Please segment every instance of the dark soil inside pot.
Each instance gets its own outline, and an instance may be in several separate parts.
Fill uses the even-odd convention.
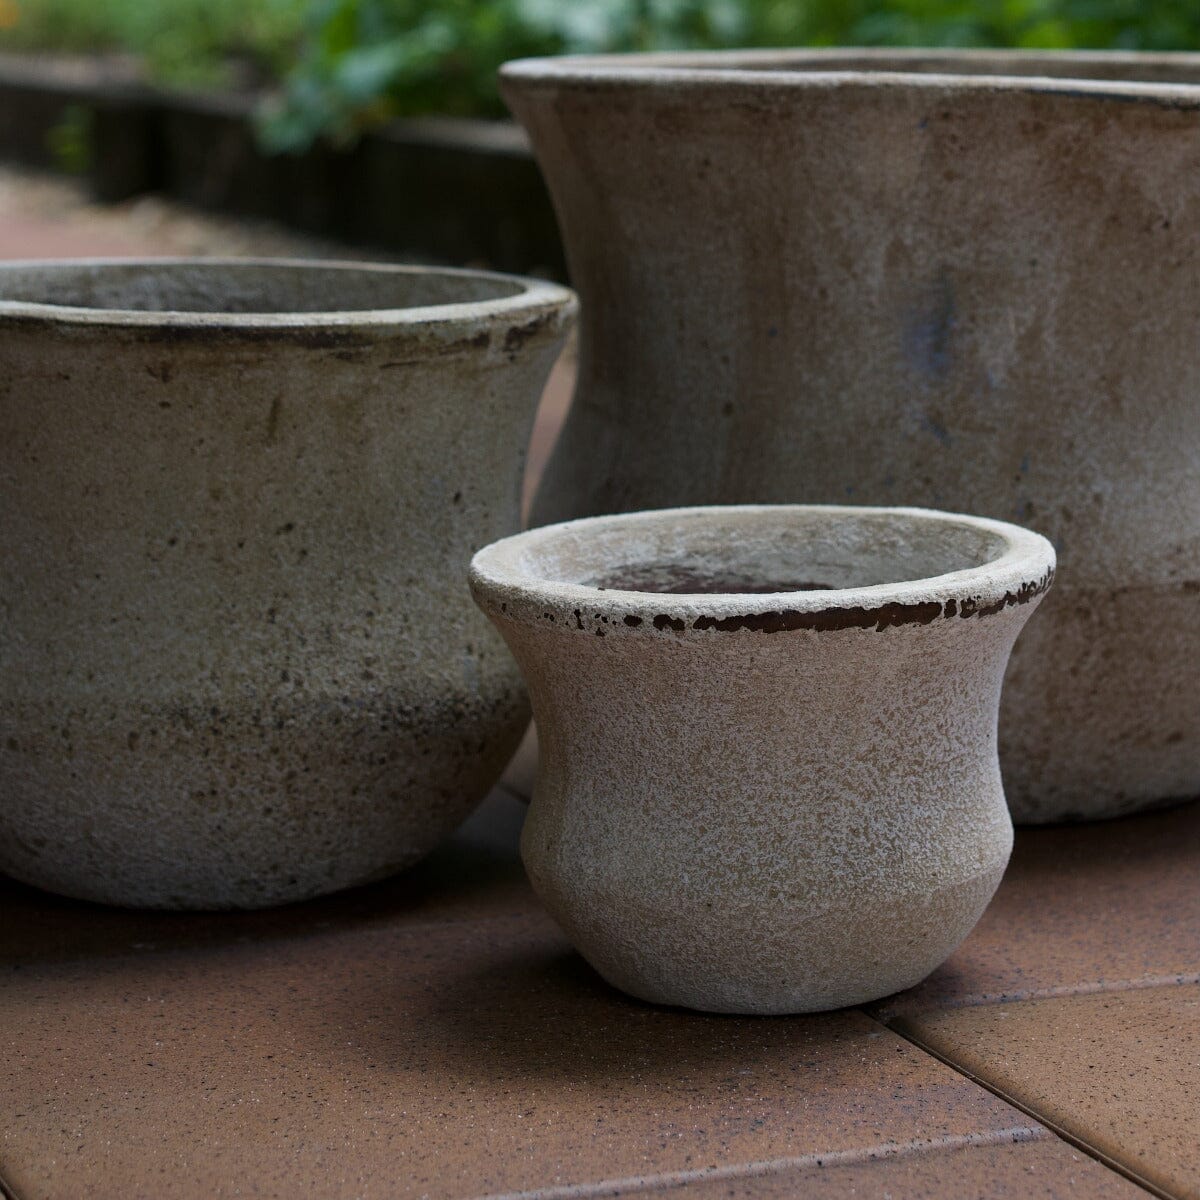
[[[673,594],[757,594],[820,590],[833,590],[837,584],[807,580],[766,578],[730,572],[715,575],[682,565],[669,563],[655,564],[643,563],[617,567],[600,578],[586,582],[600,590],[618,590]]]

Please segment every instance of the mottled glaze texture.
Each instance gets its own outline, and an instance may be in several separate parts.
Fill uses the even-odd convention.
[[[528,718],[517,669],[465,593],[466,565],[477,546],[518,528],[518,487],[533,411],[575,304],[565,289],[494,275],[397,267],[176,261],[149,263],[19,264],[0,268],[0,554],[0,871],[87,900],[160,907],[250,907],[315,895],[386,874],[414,862],[462,820],[500,773]]]
[[[1001,523],[914,510],[782,506],[689,509],[577,521],[509,538],[476,554],[470,576],[475,598],[501,629],[528,682],[541,739],[541,766],[521,848],[535,890],[581,951],[609,982],[643,999],[712,1011],[774,1013],[820,1010],[861,1002],[911,986],[944,960],[972,928],[999,883],[1013,839],[995,753],[1000,682],[1014,639],[1053,577],[1054,552],[1045,538]]]
[[[1060,585],[1013,658],[1001,716],[1001,760],[1014,818],[1028,822],[1108,816],[1200,793],[1200,180],[1200,85],[1200,56],[829,53],[803,51],[530,61],[505,68],[504,93],[530,134],[553,193],[585,312],[578,395],[534,509],[535,522],[677,504],[805,501],[931,505],[1032,524],[1052,538],[1061,559]],[[979,77],[1002,72],[1079,77],[1061,80]],[[1173,80],[1179,85],[1102,82],[1103,78]]]

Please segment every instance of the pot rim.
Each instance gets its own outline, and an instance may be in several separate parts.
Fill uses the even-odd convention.
[[[441,276],[504,285],[512,289],[509,294],[464,301],[393,308],[330,309],[323,311],[292,311],[230,312],[177,309],[144,310],[113,307],[69,305],[0,297],[0,325],[13,321],[92,327],[229,332],[313,331],[322,329],[373,334],[444,326],[449,329],[500,322],[519,323],[535,313],[557,312],[562,320],[574,314],[578,303],[570,288],[545,280],[476,269],[284,257],[177,257],[118,257],[12,260],[0,264],[0,286],[6,275],[34,271],[55,272],[189,268],[213,268],[230,271],[246,268],[341,272],[378,275]]]
[[[940,618],[986,617],[1039,600],[1053,581],[1056,562],[1054,546],[1040,534],[1005,521],[914,507],[793,504],[698,506],[591,517],[537,528],[492,543],[474,555],[468,578],[476,602],[494,619],[602,635],[649,636],[707,635],[712,632],[873,629],[912,624],[925,625]],[[1000,551],[993,557],[969,567],[932,576],[837,589],[770,592],[690,593],[630,590],[550,579],[534,568],[534,553],[562,539],[569,543],[654,525],[673,527],[731,516],[771,519],[814,515],[834,522],[878,515],[969,529],[999,538]]]
[[[1073,99],[1109,100],[1185,108],[1200,107],[1200,79],[1193,83],[1111,80],[1085,76],[957,72],[952,69],[955,61],[1069,62],[1156,67],[1189,66],[1200,72],[1200,52],[1179,52],[967,50],[947,49],[824,47],[583,55],[516,59],[501,65],[500,83],[518,85],[523,89],[569,86],[616,91],[648,87],[670,91],[700,89],[739,90],[755,94],[783,89],[822,90],[856,87],[874,91],[921,89],[942,95],[950,89],[984,92],[1050,93]],[[837,67],[838,56],[914,62],[946,58],[946,71]],[[791,60],[797,67],[783,65],[768,70],[764,65]]]

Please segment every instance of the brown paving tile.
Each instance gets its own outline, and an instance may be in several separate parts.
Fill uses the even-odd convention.
[[[1183,985],[1091,994],[947,1010],[898,1019],[896,1027],[1036,1114],[1038,1118],[1084,1143],[1169,1194],[1179,1197],[1200,1197],[1200,985]]]
[[[961,1004],[1200,979],[1200,802],[1157,813],[1096,824],[1019,830],[1011,864],[996,897],[973,933],[945,965],[920,986],[877,1005],[875,1011],[884,1017]]]
[[[605,986],[573,953],[546,917],[527,913],[474,922],[376,925],[293,938],[69,963],[31,964],[0,977],[0,1168],[24,1198],[92,1197],[99,1179],[109,1195],[172,1197],[270,1196],[463,1197],[583,1184],[590,1195],[604,1182],[831,1153],[840,1157],[1041,1134],[1028,1118],[859,1012],[849,1011],[813,1018],[735,1020],[657,1009],[628,1000]]]
[[[174,914],[115,909],[69,900],[0,878],[0,967],[229,943],[262,942],[381,923],[409,924],[484,917],[538,909],[517,856],[517,842],[527,806],[499,788],[448,843],[415,868],[391,880],[305,903],[252,913]]]
[[[964,1200],[1065,1200],[1071,1196],[1086,1200],[1145,1200],[1150,1194],[1122,1176],[1050,1134],[1034,1139],[921,1151],[864,1161],[827,1161],[802,1168],[771,1169],[688,1184],[666,1196],[689,1200],[817,1200],[853,1197],[862,1200]]]

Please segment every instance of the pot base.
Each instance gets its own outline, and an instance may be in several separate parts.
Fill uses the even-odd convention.
[[[8,743],[0,752],[0,782],[6,802],[0,814],[0,870],[20,881],[77,899],[126,907],[178,910],[252,909],[310,898],[387,877],[416,863],[452,832],[482,799],[515,749],[528,721],[528,705],[515,681],[502,671],[473,702],[440,703],[424,712],[394,695],[349,701],[337,697],[249,710],[210,705],[146,706],[132,713],[98,703],[74,710],[30,704],[0,708]]]
[[[867,1003],[917,985],[951,955],[978,920],[997,889],[1008,860],[1008,854],[968,880],[920,896],[900,895],[868,899],[852,914],[803,910],[765,914],[760,921],[747,912],[737,916],[708,909],[702,914],[673,913],[670,925],[661,911],[624,909],[618,914],[578,909],[567,915],[551,895],[542,897],[591,966],[612,986],[649,1003],[729,1015],[789,1015],[818,1012]]]

